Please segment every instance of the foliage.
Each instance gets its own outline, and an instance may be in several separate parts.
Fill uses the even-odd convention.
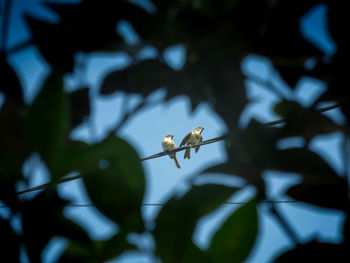
[[[141,94],[145,100],[151,92],[163,87],[167,92],[164,102],[178,95],[186,95],[190,99],[193,111],[201,102],[208,102],[230,129],[225,140],[228,159],[226,163],[213,167],[208,170],[242,177],[257,189],[257,196],[234,212],[215,234],[207,250],[202,251],[191,242],[194,228],[199,219],[221,205],[237,189],[216,185],[194,186],[181,198],[173,196],[160,211],[155,229],[151,231],[156,243],[156,254],[165,262],[241,262],[246,259],[254,245],[258,230],[258,218],[257,207],[266,194],[262,172],[272,170],[300,173],[303,179],[299,184],[287,190],[287,194],[296,200],[319,206],[343,211],[346,215],[343,243],[339,245],[316,242],[301,244],[277,258],[275,262],[293,262],[306,259],[323,261],[332,259],[332,254],[343,254],[350,244],[348,236],[350,220],[348,175],[339,175],[317,154],[309,149],[308,141],[323,133],[342,132],[348,142],[350,109],[345,68],[349,57],[349,38],[345,36],[346,9],[341,1],[325,1],[311,0],[302,2],[257,0],[207,1],[170,1],[158,0],[146,1],[155,11],[148,11],[128,1],[99,1],[85,0],[78,4],[43,3],[60,17],[58,23],[49,22],[27,15],[26,20],[32,32],[31,45],[36,46],[52,70],[31,106],[24,103],[20,78],[8,63],[11,51],[1,50],[0,69],[3,77],[0,90],[6,98],[0,112],[0,200],[11,209],[8,218],[0,217],[0,246],[3,262],[19,262],[19,249],[24,246],[31,262],[40,262],[43,249],[55,235],[69,239],[69,244],[59,262],[102,262],[116,257],[125,251],[137,248],[127,242],[126,237],[129,233],[147,231],[141,215],[142,198],[145,190],[144,173],[138,155],[131,145],[114,134],[109,135],[102,141],[91,145],[70,139],[69,133],[90,114],[88,87],[80,87],[72,94],[64,91],[64,76],[80,66],[75,61],[76,55],[94,52],[119,51],[128,53],[134,62],[124,69],[110,72],[101,83],[100,93],[106,96],[117,91]],[[245,93],[244,76],[241,71],[241,62],[248,54],[258,54],[268,58],[292,90],[300,78],[307,75],[328,83],[328,89],[314,104],[306,108],[296,102],[282,98],[273,110],[285,120],[285,124],[277,128],[268,127],[254,120],[244,129],[237,128],[240,115],[248,102]],[[48,188],[34,198],[26,201],[19,198],[16,192],[17,182],[25,180],[21,166],[34,153],[39,153],[48,168],[53,183],[72,172],[80,172],[92,202],[102,213],[119,225],[120,232],[105,242],[92,240],[82,228],[64,217],[62,212],[68,203],[60,198],[53,187]],[[322,52],[302,37],[299,27],[301,17],[317,4],[326,2],[328,8],[329,30],[337,45],[337,53],[326,62]],[[186,64],[176,71],[165,63],[161,56],[163,50],[178,43],[186,48]],[[336,101],[347,120],[343,126],[316,110],[316,103]],[[127,20],[141,38],[136,44],[127,43],[116,31],[116,24]],[[298,135],[306,140],[305,148],[278,149],[279,140]],[[138,59],[137,52],[150,45],[157,49],[159,56],[145,60]],[[303,66],[310,58],[317,64],[308,72]],[[14,218],[20,218],[21,232],[12,225]],[[101,167],[101,161],[107,163],[106,167]]]

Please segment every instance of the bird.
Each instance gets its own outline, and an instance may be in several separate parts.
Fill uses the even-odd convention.
[[[194,146],[202,142],[202,136],[201,134],[204,129],[203,127],[197,127],[192,131],[187,134],[183,139],[180,145],[180,148],[183,144],[184,145],[187,143],[188,146]],[[188,158],[189,160],[190,158],[190,148],[189,148],[185,150],[184,159]],[[201,146],[196,146],[195,149],[196,154]]]
[[[169,151],[176,149],[176,146],[173,140],[174,135],[167,135],[163,138],[162,143],[162,147],[164,151],[164,152]],[[177,168],[181,168],[180,164],[179,164],[177,159],[176,157],[176,153],[172,153],[168,156],[172,159],[174,159],[175,164]]]

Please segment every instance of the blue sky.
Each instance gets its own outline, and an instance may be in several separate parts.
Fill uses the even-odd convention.
[[[137,114],[119,131],[118,135],[129,141],[143,158],[161,151],[161,141],[165,134],[175,134],[174,140],[177,145],[188,132],[198,126],[206,127],[203,134],[205,140],[222,135],[227,130],[222,119],[204,103],[200,104],[195,112],[191,113],[189,101],[185,96],[179,96],[166,103],[156,103],[165,95],[165,91],[160,89],[152,94],[151,99],[153,106]],[[119,92],[111,96],[99,96],[98,90],[104,76],[110,71],[128,66],[130,59],[127,55],[119,53],[95,54],[86,56],[86,83],[91,86],[92,117],[72,132],[71,137],[92,142],[101,140],[107,133],[122,117],[117,114],[127,99],[129,108],[135,107],[141,98],[137,95],[128,95]],[[327,88],[322,82],[309,78],[302,78],[293,92],[278,75],[266,58],[250,55],[242,63],[242,71],[246,77],[247,98],[251,101],[242,115],[240,124],[243,128],[253,116],[264,122],[277,119],[271,111],[271,106],[280,99],[254,80],[258,78],[273,82],[287,96],[293,97],[307,107]],[[171,159],[167,157],[159,158],[143,162],[147,185],[144,203],[164,203],[175,191],[185,191],[189,188],[188,179],[208,167],[226,160],[226,156],[222,142],[203,146],[197,154],[193,154],[190,161],[182,159],[183,153],[178,153],[178,159],[183,169],[177,169]],[[340,233],[345,216],[341,213],[300,204],[281,204],[278,206],[301,240],[305,242],[315,237],[331,242],[339,242],[341,237]],[[246,261],[250,263],[268,262],[279,252],[292,246],[291,241],[286,237],[273,217],[269,215],[266,205],[259,205],[260,222],[260,232],[253,252]],[[39,84],[50,71],[36,48],[30,47],[11,57],[10,62],[21,77],[26,102],[31,103],[39,91]],[[336,46],[325,26],[327,10],[323,4],[312,9],[302,20],[300,24],[304,37],[324,52],[326,57],[335,54]],[[98,239],[107,238],[118,230],[118,226],[106,218],[93,207],[67,207],[65,211],[66,216],[78,221],[89,233],[91,237]],[[29,35],[26,26],[20,18],[21,11],[26,10],[47,18],[54,19],[49,11],[41,7],[38,1],[25,1],[15,0],[8,46],[24,41]],[[219,226],[238,206],[232,205],[224,205],[211,214],[201,219],[197,226],[193,239],[200,248],[205,249],[212,235]],[[340,149],[343,138],[339,133],[325,136],[320,136],[311,141],[311,149],[320,153],[340,175],[343,170]],[[275,200],[287,200],[282,191],[299,180],[297,174],[286,174],[267,171],[264,176],[268,183],[268,194]],[[38,156],[34,155],[26,163],[24,169],[30,178],[30,187],[49,181],[49,173]],[[78,204],[90,203],[80,180],[63,184],[58,187],[60,195]],[[170,48],[163,54],[165,61],[178,70],[185,61],[185,49],[179,45]],[[55,238],[48,246],[43,256],[45,262],[54,262],[67,243],[61,238]],[[239,185],[243,182],[238,178],[231,178],[221,175],[207,174],[197,183],[218,182],[235,185]],[[155,262],[155,259],[141,254],[128,253],[113,262],[123,263],[128,262]],[[130,42],[137,41],[137,37],[128,24],[124,23],[118,26],[117,30],[123,33]],[[245,201],[254,193],[254,189],[248,187],[231,197],[231,201]],[[145,206],[142,210],[145,220],[151,223],[161,208]],[[339,111],[334,110],[328,115],[339,123],[344,122],[344,118]],[[153,246],[151,238],[147,236],[130,238],[137,242],[144,240],[149,248]],[[71,75],[66,78],[67,89],[72,89],[72,83],[77,81],[77,75]],[[155,50],[150,47],[139,55],[143,58],[155,55]],[[298,145],[298,137],[283,143],[283,148]],[[22,261],[27,262],[24,256]]]

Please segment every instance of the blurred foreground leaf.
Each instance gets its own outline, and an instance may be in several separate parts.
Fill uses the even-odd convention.
[[[58,262],[61,263],[67,263],[72,262],[77,263],[81,262],[82,263],[106,262],[105,261],[114,259],[121,255],[124,252],[128,250],[134,249],[136,247],[126,242],[126,236],[122,233],[118,233],[109,239],[104,241],[93,241],[92,245],[89,246],[85,244],[71,241],[69,245],[63,253]]]
[[[145,183],[144,172],[137,152],[127,142],[120,138],[110,135],[106,139],[99,143],[90,146],[84,143],[75,142],[71,143],[62,161],[62,169],[61,174],[65,174],[72,171],[77,171],[81,172],[88,193],[92,201],[102,213],[114,221],[127,230],[138,232],[143,230],[143,222],[141,214],[141,204],[143,199],[145,188]]]
[[[1,257],[3,261],[8,262],[19,263],[19,248],[20,250],[19,243],[19,238],[15,233],[11,226],[9,221],[4,219],[0,216],[0,249]]]
[[[53,236],[62,236],[74,241],[89,245],[91,241],[86,232],[78,225],[64,217],[62,211],[67,202],[57,197],[56,192],[49,189],[41,193],[32,200],[23,202],[23,207],[21,211],[22,215],[23,239],[30,262],[41,262],[41,253]]]
[[[284,101],[279,103],[275,105],[274,111],[285,120],[285,125],[281,129],[281,135],[285,137],[297,136],[301,136],[305,138],[310,139],[317,135],[327,134],[338,131],[342,131],[342,127],[334,122],[333,120],[316,110],[311,108],[306,108],[302,107],[299,103],[290,101]]]
[[[224,223],[214,236],[209,246],[208,252],[214,262],[242,262],[246,259],[253,247],[258,233],[257,199],[253,198],[252,200],[238,208]]]
[[[157,218],[156,227],[153,233],[155,238],[158,253],[163,261],[168,263],[175,262],[182,262],[189,259],[193,253],[200,255],[200,252],[193,248],[192,237],[194,229],[199,219],[203,216],[211,212],[217,208],[233,194],[238,189],[219,185],[205,185],[201,186],[195,186],[181,198],[172,197],[162,208]]]
[[[58,179],[56,171],[58,169],[59,161],[62,157],[68,134],[68,98],[63,89],[63,72],[55,70],[49,75],[41,91],[29,109],[26,124],[28,138],[33,151],[39,152],[41,156],[51,171],[53,176],[53,180]]]
[[[275,263],[283,263],[306,262],[320,262],[325,263],[337,261],[335,262],[349,262],[350,258],[348,251],[344,245],[338,244],[325,243],[321,243],[317,241],[312,241],[302,245],[297,246],[297,247],[282,254],[276,258]]]
[[[327,208],[338,209],[345,210],[349,205],[350,201],[348,196],[348,192],[347,181],[341,178],[335,178],[335,179],[326,183],[322,183],[306,181],[294,186],[287,190],[287,194],[291,197],[297,200],[309,203],[315,205]]]

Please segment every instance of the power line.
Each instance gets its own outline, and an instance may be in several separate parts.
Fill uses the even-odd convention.
[[[274,201],[270,200],[260,200],[260,203],[278,204],[293,203],[297,203],[301,201],[295,200],[278,200]],[[67,206],[76,207],[95,207],[95,205],[93,204],[67,204]],[[141,206],[157,206],[161,207],[167,204],[165,203],[142,203]],[[233,205],[243,205],[249,203],[247,202],[236,202],[226,201],[222,203],[224,204]],[[5,205],[1,205],[0,208],[7,208],[10,206]]]

